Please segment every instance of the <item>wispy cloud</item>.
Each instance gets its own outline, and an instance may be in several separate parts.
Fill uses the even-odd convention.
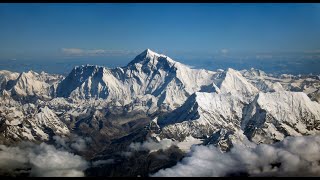
[[[70,139],[65,139],[59,136],[53,136],[54,142],[55,140],[55,145],[60,149],[71,151],[76,151],[80,152],[81,151],[85,151],[87,148],[87,144],[90,144],[92,140],[91,138],[87,137],[82,137],[75,135],[71,137],[68,138]]]
[[[168,149],[169,148],[174,144],[172,140],[168,139],[164,139],[159,142],[155,142],[155,141],[151,139],[146,139],[148,140],[142,143],[132,143],[130,144],[130,148],[136,151],[140,151],[147,150],[151,152],[157,151],[161,149],[164,150]]]
[[[84,51],[85,50],[74,48],[62,48],[62,52],[67,55],[79,55],[79,56],[83,55]]]
[[[129,146],[128,151],[123,151],[119,153],[123,156],[130,157],[133,153],[135,151],[147,151],[150,153],[155,152],[159,150],[165,150],[169,148],[173,145],[176,145],[176,142],[175,142],[170,139],[164,139],[159,141],[155,141],[150,138],[143,142],[132,142]]]
[[[309,50],[303,52],[305,53],[312,54],[316,54],[320,53],[320,49],[317,49],[313,50]]]
[[[223,54],[226,54],[230,51],[227,49],[222,49],[219,51]]]
[[[71,56],[118,56],[134,54],[136,53],[135,51],[119,50],[115,50],[97,49],[89,49],[71,48],[62,48],[61,50],[64,55]]]

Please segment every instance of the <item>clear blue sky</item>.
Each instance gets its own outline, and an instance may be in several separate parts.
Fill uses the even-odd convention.
[[[223,53],[249,53],[266,52],[270,53],[283,52],[320,52],[320,4],[180,4],[74,4],[0,4],[0,59],[47,58],[62,58],[104,56],[131,56],[147,48],[171,55],[189,55]]]

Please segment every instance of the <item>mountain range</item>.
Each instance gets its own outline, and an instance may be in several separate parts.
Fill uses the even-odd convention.
[[[54,137],[59,136],[69,138],[73,136],[89,137],[93,140],[88,145],[90,150],[75,152],[89,159],[95,159],[99,156],[104,157],[117,151],[122,148],[128,148],[130,143],[144,141],[150,137],[156,142],[160,142],[166,139],[176,142],[177,149],[183,150],[182,143],[190,142],[189,146],[201,143],[205,145],[213,144],[223,151],[227,151],[237,144],[248,146],[252,144],[272,144],[282,140],[289,136],[320,135],[320,80],[318,76],[297,76],[285,74],[279,75],[267,74],[261,70],[251,69],[238,71],[230,68],[223,70],[211,71],[203,69],[196,69],[178,62],[165,55],[157,53],[147,49],[133,59],[128,65],[111,69],[106,67],[91,65],[85,65],[74,67],[66,77],[59,75],[42,72],[38,73],[33,71],[18,73],[5,70],[0,71],[0,144],[10,145],[25,141],[29,141],[37,143],[45,142],[50,143],[54,142]],[[190,138],[196,143],[191,143]]]

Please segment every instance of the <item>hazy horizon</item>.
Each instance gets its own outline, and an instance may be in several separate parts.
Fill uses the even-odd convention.
[[[274,57],[262,56],[261,57],[255,56],[238,57],[234,56],[219,56],[205,57],[200,59],[186,58],[183,56],[177,56],[175,57],[167,55],[177,61],[190,66],[194,68],[212,70],[232,68],[238,70],[248,69],[253,68],[262,70],[267,73],[278,74],[291,74],[295,75],[302,74],[309,74],[320,75],[320,61],[316,59],[306,58],[298,55],[284,56],[279,55]],[[55,59],[33,60],[35,59],[21,60],[17,59],[0,61],[0,70],[7,70],[20,73],[31,70],[39,73],[43,71],[48,73],[65,75],[69,74],[74,67],[88,64],[93,65],[104,66],[108,68],[123,67],[135,58],[137,54],[126,57],[82,57],[66,59]]]
[[[75,65],[90,64],[103,65],[109,67],[124,66],[145,49],[149,48],[159,53],[165,54],[180,62],[197,67],[211,70],[230,67],[238,69],[258,68],[267,72],[301,74],[315,73],[319,75],[320,59],[320,5],[309,3],[261,3],[235,4],[221,3],[217,4],[211,3],[198,4],[182,3],[103,3],[99,4],[41,3],[26,4],[22,3],[13,4],[3,3],[0,7],[0,64],[0,68],[19,72],[34,68],[35,71],[44,71],[63,74],[68,73]]]

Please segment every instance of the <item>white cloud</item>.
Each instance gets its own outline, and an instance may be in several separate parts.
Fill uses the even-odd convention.
[[[83,139],[77,139],[75,142],[71,143],[70,147],[78,151],[84,151],[87,147],[86,141]]]
[[[122,156],[128,157],[132,156],[134,151],[148,151],[149,153],[158,151],[159,150],[165,150],[169,148],[173,145],[177,145],[177,143],[169,139],[165,139],[161,140],[158,142],[155,141],[150,138],[147,139],[147,140],[141,143],[142,142],[133,142],[129,145],[129,149],[126,151],[122,151],[118,153]]]
[[[43,143],[39,145],[30,143],[22,143],[17,146],[13,147],[9,147],[4,145],[0,145],[0,170],[2,175],[4,173],[17,174],[22,172],[16,169],[25,169],[24,171],[29,172],[31,176],[38,176],[47,177],[52,176],[56,177],[65,176],[84,176],[83,170],[84,170],[88,167],[88,163],[81,157],[73,154],[66,151],[56,149],[54,146]]]
[[[146,139],[148,140],[142,143],[138,142],[139,143],[131,143],[129,147],[130,147],[130,149],[137,151],[141,151],[146,150],[152,152],[160,150],[160,149],[165,150],[169,148],[173,145],[174,145],[173,141],[169,139],[164,139],[158,142],[156,142],[149,138],[150,139]]]
[[[63,54],[67,55],[68,56],[117,56],[133,54],[135,53],[131,51],[118,50],[114,50],[96,49],[89,49],[71,48],[62,48],[61,50]]]
[[[82,137],[75,135],[70,137],[66,139],[65,139],[59,136],[54,136],[53,138],[55,141],[55,145],[56,143],[57,147],[63,148],[65,150],[71,151],[69,150],[83,151],[87,149],[87,144],[88,144],[92,141],[91,138],[87,137]]]
[[[320,176],[320,136],[305,136],[301,137],[287,137],[282,141],[272,145],[260,144],[253,148],[251,148],[240,146],[236,146],[228,152],[224,153],[214,146],[194,146],[188,157],[186,157],[180,162],[177,165],[170,168],[160,170],[152,176],[190,176],[194,177],[207,176],[227,176],[232,174],[243,173],[247,174],[250,176]]]
[[[226,54],[230,51],[227,49],[222,49],[219,51],[223,54]]]
[[[67,55],[80,56],[81,56],[85,54],[85,51],[81,49],[75,48],[62,48],[62,52]]]

